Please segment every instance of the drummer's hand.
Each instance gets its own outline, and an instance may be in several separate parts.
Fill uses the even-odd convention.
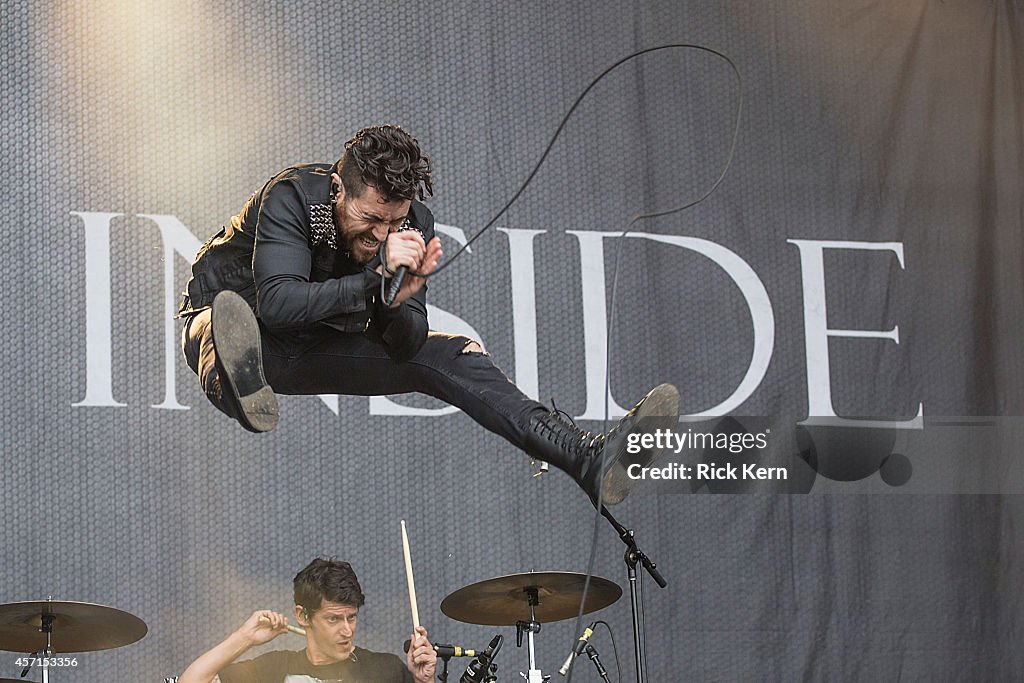
[[[412,674],[416,683],[432,683],[435,672],[437,655],[427,637],[427,630],[420,625],[412,635],[410,648],[407,654],[407,668]]]
[[[247,641],[252,646],[260,645],[266,643],[280,635],[287,632],[288,618],[283,614],[267,610],[260,610],[253,613],[239,628],[236,633]]]

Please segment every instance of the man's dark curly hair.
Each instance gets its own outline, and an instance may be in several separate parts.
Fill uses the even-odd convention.
[[[366,186],[373,186],[387,202],[417,198],[424,199],[432,195],[432,172],[429,159],[422,154],[417,140],[397,125],[384,125],[364,128],[345,144],[345,151],[336,165],[336,169],[342,180],[346,195],[360,197]]]
[[[293,582],[295,604],[300,605],[311,615],[320,608],[324,599],[332,602],[360,607],[364,604],[365,599],[355,573],[349,563],[331,558],[317,557],[296,575]]]

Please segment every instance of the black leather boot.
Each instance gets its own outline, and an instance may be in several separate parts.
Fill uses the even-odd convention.
[[[217,294],[212,304],[211,327],[222,394],[232,411],[234,417],[248,430],[254,432],[268,432],[278,424],[279,412],[276,396],[265,380],[262,368],[262,355],[259,328],[256,318],[248,304],[242,297],[233,291],[226,290]]]
[[[651,390],[607,433],[595,434],[580,429],[567,417],[555,412],[538,415],[531,419],[526,440],[526,451],[534,458],[548,462],[568,473],[587,494],[596,507],[599,495],[604,505],[615,505],[625,499],[636,482],[627,475],[628,468],[634,464],[648,468],[661,454],[661,449],[637,447],[638,452],[630,453],[627,449],[628,434],[641,431],[649,433],[657,429],[671,429],[678,424],[679,408],[679,392],[672,384],[662,384]],[[606,463],[602,477],[602,462]]]

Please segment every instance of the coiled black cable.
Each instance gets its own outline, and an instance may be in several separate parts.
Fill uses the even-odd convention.
[[[494,225],[505,212],[517,201],[533,180],[569,121],[583,100],[602,79],[620,66],[640,56],[659,51],[673,49],[691,49],[710,53],[725,61],[732,70],[736,78],[737,104],[734,128],[728,154],[721,172],[710,188],[698,197],[674,208],[635,215],[628,223],[619,237],[625,238],[639,221],[678,213],[703,202],[718,188],[726,176],[734,158],[740,127],[743,105],[742,77],[735,63],[728,57],[715,49],[700,45],[684,43],[671,43],[639,50],[620,59],[596,76],[575,100],[562,119],[537,162],[519,188],[505,204],[486,224],[470,237],[454,255],[436,268],[429,276],[436,275],[448,267],[481,236]],[[614,327],[617,287],[623,246],[625,239],[618,239],[611,289],[610,312],[607,331],[608,339],[605,367],[605,402],[603,431],[607,433],[609,418],[610,364],[613,340],[611,332]],[[594,519],[590,556],[587,567],[587,576],[574,631],[578,633],[582,624],[586,596],[595,563],[602,491],[601,490]],[[606,459],[602,453],[602,471],[607,467]],[[428,275],[409,271],[413,275],[423,277]],[[604,472],[599,477],[603,489]],[[618,654],[616,650],[616,664],[618,667]],[[573,676],[570,670],[568,681]]]
[[[509,203],[502,209],[503,213],[525,189],[534,176],[573,112],[585,96],[603,77],[622,64],[639,56],[664,49],[695,49],[710,53],[724,60],[731,68],[736,78],[737,94],[737,108],[730,148],[721,172],[709,189],[697,198],[676,207],[661,211],[639,214],[633,217],[619,236],[614,266],[609,307],[610,311],[606,333],[608,342],[606,347],[603,433],[609,431],[610,361],[614,340],[612,334],[615,321],[617,286],[625,237],[629,234],[635,224],[642,220],[674,214],[695,206],[709,197],[721,184],[728,172],[735,154],[743,108],[742,77],[734,62],[725,55],[711,48],[693,44],[668,44],[635,52],[621,59],[601,73],[579,96],[562,121],[537,165],[524,184]],[[603,491],[600,490],[598,500],[598,505],[595,511],[586,579],[574,630],[578,633],[582,625],[585,602],[595,562]],[[603,489],[604,471],[609,465],[606,454],[602,451],[602,470],[599,476]],[[571,682],[572,674],[570,670],[567,681]],[[646,642],[640,645],[646,651]],[[616,664],[618,667],[618,654],[616,650]],[[495,221],[497,216],[485,228]]]
[[[519,198],[532,182],[567,124],[588,93],[606,76],[624,63],[646,54],[667,49],[696,49],[711,53],[726,61],[732,69],[736,77],[739,100],[732,142],[727,161],[720,175],[710,189],[697,199],[680,206],[662,211],[639,215],[630,220],[624,235],[628,232],[629,226],[640,220],[672,214],[689,208],[701,202],[715,191],[724,178],[731,164],[739,131],[739,122],[742,109],[742,81],[736,65],[725,55],[711,48],[693,44],[666,44],[637,51],[622,58],[607,68],[592,80],[588,86],[582,91],[565,114],[535,165],[519,188],[498,212],[481,228],[468,239],[454,255],[434,269],[430,276],[436,275],[448,267],[481,236],[496,223]],[[421,277],[426,275],[409,271],[410,274]]]

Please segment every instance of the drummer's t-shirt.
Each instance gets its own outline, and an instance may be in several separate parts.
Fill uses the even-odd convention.
[[[219,676],[223,683],[412,683],[413,679],[404,662],[394,655],[369,651],[357,647],[349,659],[329,665],[317,666],[310,663],[304,651],[272,651],[250,660],[232,664],[222,670]]]

